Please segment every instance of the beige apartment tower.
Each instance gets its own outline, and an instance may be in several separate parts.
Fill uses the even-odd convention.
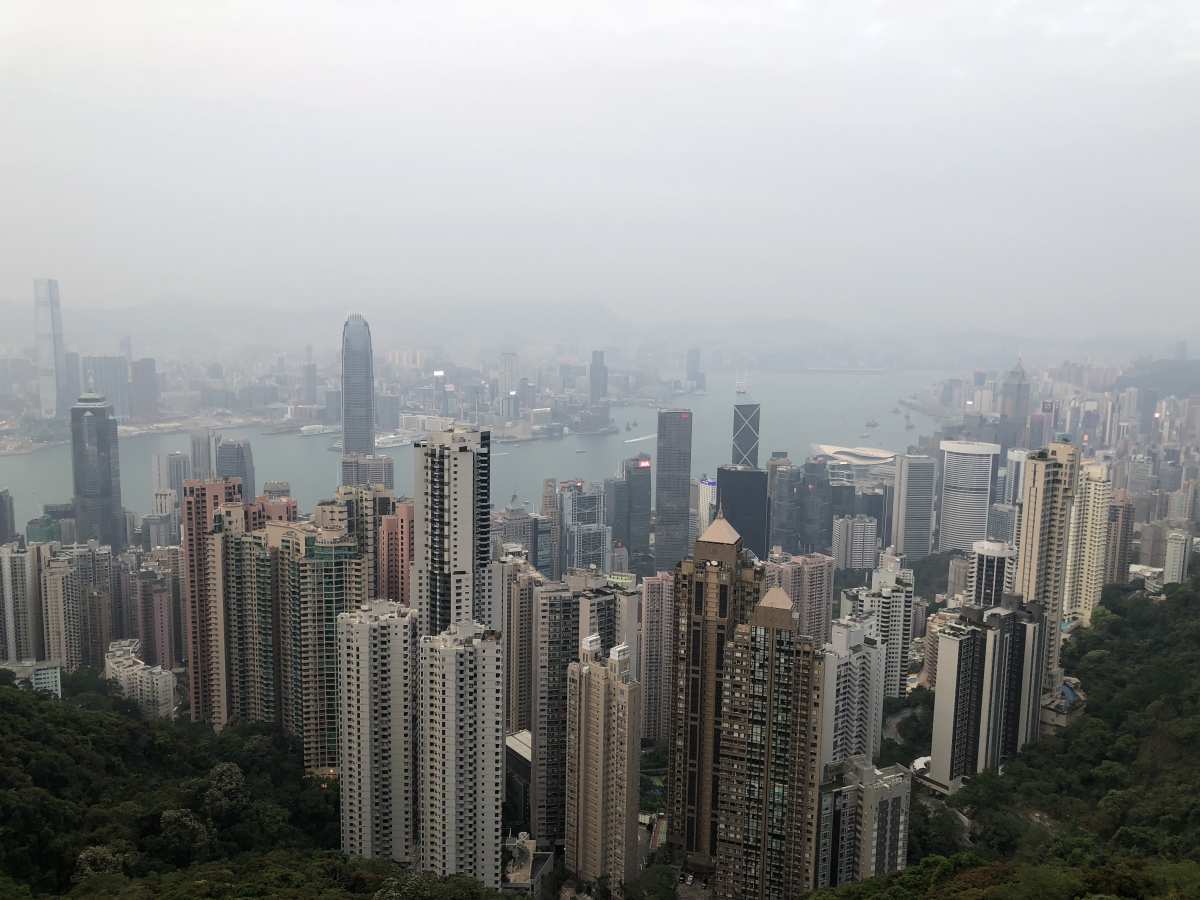
[[[338,751],[337,618],[341,613],[354,610],[368,600],[370,574],[356,541],[343,531],[323,529],[310,522],[296,523],[269,522],[266,529],[268,546],[279,555],[280,689],[281,717],[284,730],[301,738],[306,772],[322,777],[336,776]]]
[[[835,558],[824,554],[812,553],[803,555],[773,554],[766,564],[766,587],[781,587],[791,600],[802,633],[810,635],[819,642],[829,640],[832,611]]]
[[[1054,443],[1028,455],[1024,469],[1014,593],[1021,595],[1027,603],[1036,603],[1045,611],[1047,632],[1045,661],[1042,688],[1053,694],[1061,683],[1061,627],[1064,620],[1068,546],[1073,503],[1079,475],[1079,449],[1069,443]]]
[[[686,854],[691,866],[711,868],[715,855],[721,781],[716,777],[723,711],[726,647],[738,625],[747,622],[764,589],[764,568],[742,544],[741,538],[727,520],[718,515],[696,542],[692,558],[682,560],[675,570],[674,601],[674,644],[672,729],[668,763],[668,791],[669,841]]]
[[[568,714],[565,867],[582,880],[594,881],[606,875],[615,889],[634,880],[639,870],[638,827],[640,764],[641,689],[633,677],[633,657],[627,645],[614,646],[605,660],[598,634],[583,639],[578,661],[569,665],[567,703]]]
[[[1064,616],[1069,621],[1077,621],[1086,626],[1090,624],[1093,611],[1099,605],[1105,581],[1109,531],[1109,516],[1112,499],[1112,487],[1108,466],[1102,463],[1081,466],[1072,512],[1067,551],[1067,567],[1064,591]]]
[[[771,588],[755,610],[749,623],[738,625],[725,656],[725,690],[719,763],[714,773],[721,781],[717,827],[715,897],[719,900],[789,900],[811,890],[816,870],[817,816],[822,775],[820,762],[823,655],[820,645],[797,629],[790,598],[779,588]]]
[[[214,558],[212,534],[219,509],[226,504],[239,505],[242,501],[240,479],[185,482],[181,528],[183,564],[183,609],[184,651],[187,661],[187,689],[191,720],[207,722],[216,728],[223,727],[229,720],[225,643],[225,618],[220,561]]]
[[[660,572],[655,575],[644,578],[642,583],[641,638],[639,647],[641,656],[640,681],[642,688],[642,737],[656,745],[666,744],[670,740],[671,710],[673,701],[672,668],[674,643],[673,606],[674,576],[668,572]]]

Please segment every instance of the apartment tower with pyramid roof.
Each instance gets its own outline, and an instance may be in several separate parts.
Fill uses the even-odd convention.
[[[695,543],[693,554],[676,565],[674,581],[674,644],[671,688],[673,693],[672,720],[668,768],[669,841],[686,853],[690,865],[696,868],[712,868],[716,846],[719,799],[718,757],[720,745],[726,648],[738,625],[748,623],[765,590],[765,567],[743,545],[741,537],[725,517],[718,515]]]

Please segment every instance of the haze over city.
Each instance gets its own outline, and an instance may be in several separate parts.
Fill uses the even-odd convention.
[[[607,333],[654,333],[702,314],[717,322],[751,314],[879,335],[976,332],[1012,337],[1026,318],[1107,351],[1106,337],[1140,343],[1195,326],[1199,62],[1196,6],[1189,3],[931,3],[605,4],[599,8],[539,2],[501,10],[487,4],[283,3],[181,5],[121,2],[106,5],[13,3],[0,36],[0,95],[10,136],[0,149],[8,189],[0,226],[0,302],[27,316],[30,278],[57,276],[79,310],[111,310],[181,353],[175,323],[215,336],[210,310],[237,311],[244,325],[264,327],[292,311],[289,333],[305,343],[317,337],[310,315],[363,310],[384,338],[401,340],[416,327],[440,340],[480,315],[507,336],[577,322]]]

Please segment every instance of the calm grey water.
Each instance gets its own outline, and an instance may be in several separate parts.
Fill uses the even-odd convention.
[[[748,398],[735,397],[733,376],[710,376],[707,395],[680,398],[679,405],[692,409],[694,417],[693,475],[715,474],[717,466],[731,460],[732,403],[745,398],[762,404],[760,466],[774,450],[788,450],[794,458],[808,456],[812,442],[903,449],[931,426],[929,420],[913,414],[916,430],[905,431],[903,417],[890,412],[898,398],[926,388],[946,375],[935,371],[753,374]],[[620,433],[602,436],[568,436],[562,440],[496,446],[493,466],[492,503],[503,506],[514,493],[538,507],[542,482],[545,477],[601,479],[614,473],[621,459],[643,451],[654,456],[655,439],[626,443],[628,439],[656,433],[656,411],[641,406],[613,410]],[[258,489],[269,479],[287,479],[303,510],[334,491],[339,477],[338,454],[327,450],[334,438],[262,434],[258,427],[223,431],[228,436],[252,440]],[[0,457],[0,488],[8,488],[14,495],[18,528],[38,513],[43,503],[69,501],[72,489],[69,447],[59,446],[27,455]],[[187,433],[168,435],[149,435],[123,440],[120,447],[123,501],[126,507],[142,515],[151,509],[153,456],[175,450],[191,451]],[[387,450],[396,460],[396,494],[409,493],[412,480],[412,450],[406,447]],[[869,438],[861,438],[866,420],[880,422]],[[626,433],[625,424],[635,421],[638,425]]]

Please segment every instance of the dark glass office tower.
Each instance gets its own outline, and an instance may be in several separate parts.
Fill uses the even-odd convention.
[[[8,543],[18,538],[15,524],[15,507],[13,499],[8,489],[0,489],[0,544]]]
[[[351,314],[346,321],[343,330],[342,355],[342,408],[343,454],[374,454],[374,392],[372,340],[368,323],[360,314]]]
[[[661,410],[658,415],[655,503],[656,511],[655,542],[655,565],[658,570],[670,570],[681,560],[688,556],[689,511],[692,439],[692,413],[688,410]]]
[[[717,484],[717,504],[720,511],[742,538],[744,546],[751,551],[760,559],[766,559],[769,551],[768,540],[770,530],[766,471],[746,465],[727,465],[718,467]]]
[[[619,543],[628,549],[631,571],[641,576],[655,574],[654,557],[650,550],[649,535],[651,511],[651,481],[652,463],[649,455],[641,454],[623,461],[620,476],[605,480],[605,501],[606,523],[611,526],[614,544]]]
[[[797,544],[800,553],[828,552],[831,547],[833,514],[832,503],[832,491],[826,463],[823,459],[811,459],[805,462],[802,469],[793,471],[794,486],[793,491]]]
[[[589,373],[589,392],[590,402],[594,405],[607,398],[608,390],[608,371],[605,362],[603,350],[593,350]]]
[[[257,496],[255,489],[255,473],[251,445],[248,440],[229,440],[221,439],[216,448],[216,477],[222,479],[232,477],[241,478],[241,493],[248,503]]]
[[[112,406],[103,396],[88,393],[81,396],[71,410],[71,426],[75,516],[78,542],[94,539],[117,550],[125,548],[125,518],[121,497],[117,423]]]
[[[756,469],[758,465],[760,422],[760,403],[740,403],[734,405],[733,420],[732,455],[732,464],[736,466],[749,466]]]

